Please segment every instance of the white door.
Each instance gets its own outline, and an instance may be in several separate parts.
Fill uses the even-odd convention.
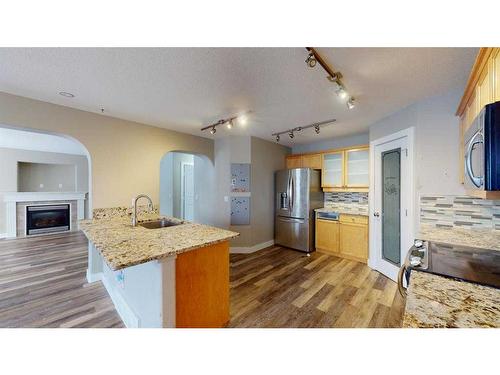
[[[183,220],[193,221],[194,215],[194,168],[193,164],[182,163],[181,193],[182,205],[181,204],[182,212],[181,212]]]
[[[405,257],[413,242],[413,127],[381,139],[371,142],[372,164],[372,178],[370,230],[370,260],[371,266],[396,282],[398,272]]]

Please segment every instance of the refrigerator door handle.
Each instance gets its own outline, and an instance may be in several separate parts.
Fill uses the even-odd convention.
[[[290,211],[294,211],[293,210],[295,203],[295,187],[294,180],[293,176],[291,176],[290,183],[290,192],[291,190],[290,199],[291,199],[290,206]]]
[[[299,224],[305,223],[305,219],[295,218],[286,217],[278,216],[278,220],[283,222],[294,223],[301,223]]]
[[[291,173],[289,169],[288,172],[287,189],[288,206],[288,210],[291,211]]]

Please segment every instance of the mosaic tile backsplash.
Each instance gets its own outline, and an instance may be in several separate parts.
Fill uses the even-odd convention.
[[[325,207],[328,207],[329,203],[353,203],[365,205],[368,205],[368,193],[348,192],[328,192],[324,194],[324,201]]]
[[[420,219],[421,223],[433,224],[438,227],[455,227],[470,228],[493,229],[500,230],[500,200],[486,200],[465,196],[422,196],[420,200]]]

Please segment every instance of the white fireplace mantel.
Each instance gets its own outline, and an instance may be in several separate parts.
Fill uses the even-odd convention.
[[[6,231],[7,229],[6,237],[10,238],[12,237],[16,237],[17,231],[16,204],[19,202],[34,202],[57,201],[77,201],[77,219],[79,220],[84,219],[85,213],[85,206],[86,192],[8,192],[3,194],[3,200],[6,204]]]

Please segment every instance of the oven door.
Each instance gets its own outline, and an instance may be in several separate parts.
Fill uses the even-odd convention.
[[[464,171],[464,182],[466,189],[475,190],[484,190],[485,183],[484,179],[485,173],[485,158],[484,135],[484,119],[485,111],[482,110],[464,136]]]

